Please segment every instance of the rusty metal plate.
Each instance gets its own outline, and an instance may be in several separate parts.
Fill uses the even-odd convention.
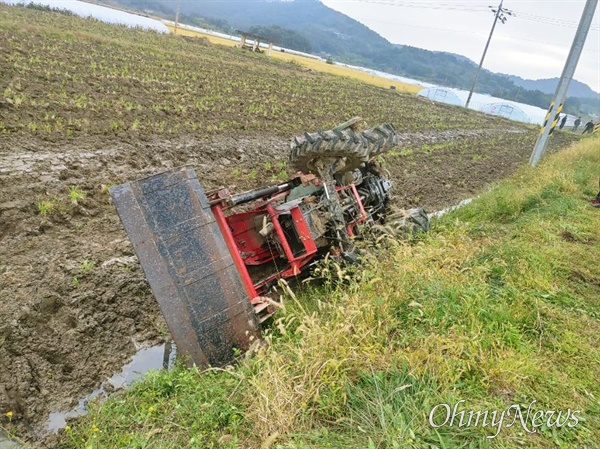
[[[252,337],[259,338],[258,325],[250,302],[227,246],[194,171],[189,168],[180,168],[114,187],[109,191],[118,213],[168,325],[179,353],[199,366],[222,366],[232,361],[236,350],[247,351]]]

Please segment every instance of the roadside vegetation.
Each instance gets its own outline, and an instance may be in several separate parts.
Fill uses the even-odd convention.
[[[551,157],[536,170],[525,168],[466,206],[435,220],[430,233],[405,242],[382,239],[372,246],[359,271],[329,264],[319,274],[325,284],[286,295],[285,307],[264,334],[268,346],[231,368],[204,372],[179,366],[169,372],[153,372],[132,388],[90,408],[89,415],[75,422],[63,433],[59,447],[254,448],[387,448],[476,447],[487,448],[594,447],[600,439],[599,417],[600,323],[600,235],[598,212],[585,201],[596,194],[600,161],[599,140],[595,136]],[[518,423],[488,440],[497,430],[490,427],[430,427],[429,412],[436,404],[454,404],[464,399],[463,410],[504,410],[516,403],[536,410],[581,410],[576,427],[540,427],[536,433],[526,433]]]

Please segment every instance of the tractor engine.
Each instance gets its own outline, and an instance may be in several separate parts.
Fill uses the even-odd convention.
[[[367,221],[371,223],[380,221],[383,217],[388,200],[388,192],[391,188],[392,182],[375,172],[371,172],[365,167],[352,172],[352,183],[346,183],[338,176],[339,187],[336,191],[342,212],[347,233],[352,237],[360,233],[357,228],[358,224]],[[285,203],[280,206],[281,210],[298,206],[317,248],[330,248],[338,246],[337,236],[335,230],[334,212],[330,208],[325,189],[318,180],[314,179],[307,185],[301,185],[293,188],[287,198]],[[296,254],[302,251],[303,245],[291,214],[284,214],[279,217],[285,234]],[[273,231],[272,223],[268,223],[261,231],[262,236],[266,234],[275,239],[274,243],[281,249],[281,245]]]

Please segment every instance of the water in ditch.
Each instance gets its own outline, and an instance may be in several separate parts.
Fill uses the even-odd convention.
[[[175,361],[176,351],[175,345],[171,342],[167,342],[156,346],[143,348],[139,349],[129,362],[122,367],[121,371],[117,373],[102,383],[100,387],[84,397],[79,399],[77,406],[70,410],[51,412],[46,424],[45,433],[53,433],[65,427],[69,419],[86,414],[86,406],[88,402],[96,398],[107,395],[107,387],[111,390],[116,390],[128,387],[133,382],[139,379],[146,373],[152,370],[168,369],[172,367]]]

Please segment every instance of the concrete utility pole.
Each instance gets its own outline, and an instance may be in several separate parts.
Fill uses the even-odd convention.
[[[529,162],[531,166],[536,166],[546,150],[549,136],[552,134],[558,118],[558,114],[562,111],[563,106],[571,80],[572,80],[592,22],[594,14],[598,4],[598,0],[587,0],[573,43],[562,74],[547,115],[530,158]]]
[[[500,20],[503,24],[506,23],[507,18],[504,14],[511,16],[515,14],[511,11],[503,8],[503,0],[501,0],[497,10],[492,9],[492,12],[495,13],[495,16],[492,28],[489,36],[477,71],[470,91],[466,102],[465,107],[468,108],[474,91],[477,84],[480,73],[494,32],[498,20]]]
[[[176,14],[175,18],[174,33],[175,34],[177,34],[177,30],[178,26],[180,11],[180,4],[181,0],[177,0]]]

